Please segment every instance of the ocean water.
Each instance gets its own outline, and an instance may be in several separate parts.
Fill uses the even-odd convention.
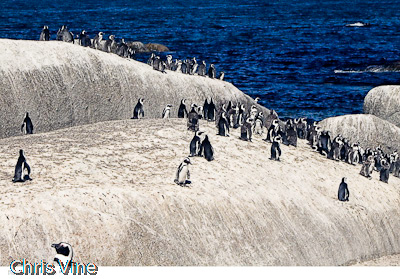
[[[249,95],[262,97],[262,105],[276,110],[281,117],[306,117],[318,120],[328,117],[352,113],[362,113],[363,99],[370,89],[379,85],[400,83],[400,72],[387,70],[386,66],[399,60],[400,40],[400,1],[370,0],[336,0],[332,1],[306,0],[250,1],[228,0],[141,1],[69,0],[57,1],[37,0],[24,1],[1,0],[0,5],[0,37],[5,38],[37,40],[43,25],[49,25],[53,40],[60,25],[68,25],[69,29],[77,35],[83,28],[92,36],[100,31],[128,40],[160,43],[169,47],[174,58],[184,59],[193,57],[216,65],[217,72],[224,71],[227,80]],[[365,22],[371,25],[363,27],[347,27],[346,24]],[[146,61],[148,56],[139,55],[136,60]]]

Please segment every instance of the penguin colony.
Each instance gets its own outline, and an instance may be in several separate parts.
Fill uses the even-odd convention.
[[[123,38],[118,42],[117,38],[113,35],[109,35],[107,39],[102,31],[100,32],[91,39],[86,30],[82,30],[74,39],[74,34],[70,32],[67,26],[63,25],[57,32],[56,36],[56,40],[75,44],[75,42],[84,47],[89,47],[106,52],[115,54],[122,57],[132,59],[136,58],[135,57],[136,50],[128,45]],[[185,74],[202,76],[215,79],[217,76],[216,69],[214,64],[211,64],[207,71],[206,63],[204,60],[198,65],[196,58],[180,60],[176,59],[173,61],[171,54],[166,56],[165,60],[163,60],[153,52],[147,62],[153,69],[163,73],[167,73],[165,70],[173,71]],[[39,41],[49,41],[51,36],[50,31],[48,26],[44,26],[39,37]],[[218,79],[223,80],[225,76],[225,72],[220,72]]]
[[[353,165],[362,164],[360,174],[370,179],[373,171],[380,172],[380,181],[388,183],[390,172],[396,177],[400,177],[400,158],[396,150],[390,154],[385,154],[379,145],[374,149],[369,148],[363,149],[359,142],[352,143],[340,134],[333,138],[329,131],[322,131],[317,122],[308,123],[305,118],[289,119],[282,125],[276,112],[272,109],[269,115],[265,116],[253,105],[248,109],[242,104],[238,103],[234,105],[230,100],[227,104],[222,104],[217,112],[216,106],[211,97],[210,102],[206,99],[202,107],[192,103],[189,114],[186,105],[186,99],[182,99],[178,111],[177,118],[188,118],[187,128],[195,133],[189,145],[189,156],[183,159],[177,169],[174,182],[182,187],[191,184],[189,166],[191,162],[190,157],[203,157],[209,162],[214,160],[214,151],[208,135],[199,129],[200,119],[216,123],[217,135],[229,137],[230,129],[240,129],[240,140],[252,142],[252,134],[263,136],[264,130],[268,130],[264,141],[271,143],[271,160],[280,161],[282,153],[280,143],[297,147],[297,139],[307,140],[313,150],[330,159],[338,161],[343,161]],[[192,75],[207,76],[211,78],[216,78],[215,66],[211,64],[207,72],[205,60],[198,65],[196,59],[172,61],[172,56],[168,55],[165,61],[161,61],[159,57],[152,54],[147,63],[155,69],[163,72],[170,70]],[[110,35],[108,40],[103,40],[103,33],[99,32],[92,41],[84,29],[77,38],[80,45],[116,54],[123,57],[132,58],[134,54],[134,50],[128,46],[123,39],[117,44],[114,35]],[[31,169],[24,155],[24,151],[20,150],[12,182],[21,182],[30,181]],[[57,253],[53,261],[71,264],[73,255],[71,244],[63,242],[51,245]],[[56,40],[74,43],[74,36],[65,25],[58,30]],[[348,201],[350,197],[346,178],[344,177],[339,185],[338,196],[339,201]],[[140,98],[134,108],[132,120],[144,118],[144,99]],[[21,132],[28,134],[33,134],[33,123],[27,111],[21,127]],[[167,119],[171,117],[172,104],[167,104],[161,114],[161,118]],[[46,41],[51,40],[48,26],[44,26],[39,40]],[[221,72],[220,79],[224,78],[225,73]],[[259,101],[260,97],[256,97],[255,104]]]

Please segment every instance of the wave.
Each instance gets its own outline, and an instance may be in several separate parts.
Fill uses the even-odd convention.
[[[366,27],[370,26],[370,23],[357,22],[355,23],[347,24],[346,27]]]
[[[388,66],[368,66],[366,69],[362,70],[353,70],[355,69],[343,70],[339,69],[334,71],[335,74],[352,73],[383,73],[396,72],[400,72],[400,68],[394,67],[392,65]]]

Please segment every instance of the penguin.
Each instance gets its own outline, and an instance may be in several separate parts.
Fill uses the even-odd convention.
[[[147,62],[147,63],[149,66],[153,66],[155,58],[155,55],[156,54],[152,53],[151,54]]]
[[[333,160],[338,161],[340,160],[340,150],[342,149],[343,143],[341,135],[340,134],[336,136],[332,142],[332,146],[330,154],[330,156]]]
[[[320,134],[318,142],[318,150],[322,155],[327,156],[329,153],[331,149],[331,143],[330,132],[328,131],[324,131]]]
[[[138,102],[135,107],[133,113],[133,117],[130,119],[139,119],[144,117],[144,109],[143,107],[144,99],[139,97]]]
[[[178,109],[178,118],[184,118],[188,116],[188,114],[185,103],[186,101],[186,99],[182,99],[180,105]]]
[[[350,151],[348,155],[348,163],[354,165],[359,162],[359,143],[353,143],[350,147]]]
[[[214,103],[213,102],[212,97],[211,100],[209,104],[208,103],[207,116],[207,120],[210,121],[215,121],[215,114],[216,108]]]
[[[49,41],[50,39],[50,30],[49,32],[48,26],[44,26],[41,32],[40,36],[39,41]]]
[[[271,152],[271,156],[270,158],[271,160],[280,161],[281,152],[280,143],[282,139],[280,136],[276,136],[272,139]]]
[[[62,41],[63,39],[63,33],[65,26],[63,25],[57,32],[56,36],[56,40],[58,41]]]
[[[203,112],[204,114],[203,107],[204,106],[198,106],[197,108],[197,112],[200,120],[201,119],[203,118]]]
[[[222,70],[220,73],[219,80],[224,80],[225,74]]]
[[[24,182],[28,180],[32,180],[30,177],[31,169],[29,165],[26,161],[23,150],[21,149],[19,152],[19,157],[16,165],[15,168],[14,178],[13,178],[12,182]],[[27,170],[27,174],[23,174],[25,173],[25,169]]]
[[[208,120],[208,110],[209,104],[207,98],[206,98],[203,105],[203,113],[204,117],[202,117],[206,120]]]
[[[341,201],[349,201],[349,192],[347,182],[347,178],[343,176],[342,181],[339,186],[338,193],[338,200]]]
[[[278,120],[276,119],[274,119],[267,133],[267,138],[263,140],[267,141],[272,142],[275,137],[278,136],[278,135],[281,131]]]
[[[250,109],[249,116],[250,114],[250,118],[255,119],[256,115],[257,117],[258,112],[257,107],[254,105],[252,105]]]
[[[387,183],[389,178],[390,172],[389,170],[390,166],[387,160],[386,159],[382,159],[381,162],[381,169],[379,170],[380,174],[380,181]]]
[[[218,122],[218,135],[222,136],[226,136],[229,137],[229,125],[227,117],[226,112],[222,112],[221,116]]]
[[[194,56],[191,62],[190,71],[190,73],[188,74],[192,75],[196,74],[198,66],[197,62],[195,57]]]
[[[305,118],[299,118],[297,122],[297,134],[299,139],[304,139],[306,138],[307,122]]]
[[[188,70],[187,64],[188,65],[186,58],[182,63],[181,66],[181,71],[183,74],[187,74]]]
[[[175,71],[179,73],[183,73],[182,70],[182,62],[183,61],[179,60],[178,59],[177,64]]]
[[[128,46],[123,38],[122,38],[120,43],[117,45],[116,54],[121,57],[128,58],[132,57],[131,56],[131,50]]]
[[[361,175],[366,177],[370,179],[372,179],[371,175],[373,171],[373,169],[374,159],[372,155],[369,155],[365,161],[363,163],[360,173]]]
[[[245,111],[245,105],[243,104],[242,103],[239,107],[238,115],[238,119],[237,124],[238,126],[242,126],[244,123],[246,118]]]
[[[188,123],[187,121],[188,130],[195,131],[195,132],[199,130],[199,115],[196,110],[196,104],[192,104],[191,106],[191,110],[188,115]]]
[[[162,113],[162,117],[163,119],[170,118],[170,111],[172,107],[172,105],[171,104],[167,104]]]
[[[159,70],[161,61],[159,56],[155,56],[153,63],[153,70],[157,70],[157,71]]]
[[[254,101],[256,104],[260,101],[260,97],[256,97],[254,100]]]
[[[53,260],[53,261],[59,263],[57,264],[61,265],[61,263],[64,268],[66,265],[70,266],[72,265],[73,255],[73,250],[71,245],[65,242],[61,242],[57,244],[52,244],[51,247],[55,248],[57,254],[55,256]]]
[[[241,127],[241,134],[240,139],[246,141],[252,141],[252,134],[253,118],[247,118],[246,120]]]
[[[278,115],[277,114],[274,110],[270,110],[270,114],[266,117],[265,124],[266,127],[269,131],[269,127],[270,128],[272,124],[275,119],[278,119]]]
[[[199,137],[205,132],[200,131],[196,131],[194,136],[190,143],[190,153],[189,157],[198,156],[200,156],[201,138]]]
[[[63,26],[61,30],[60,35],[61,41],[67,42],[71,42],[74,43],[74,38],[73,33],[69,31],[67,26]]]
[[[198,67],[198,75],[201,76],[206,76],[206,64],[204,60],[203,60],[199,66]]]
[[[343,145],[341,149],[340,156],[342,161],[348,162],[349,152],[350,154],[351,149],[351,145],[348,139],[344,138],[343,139]]]
[[[21,131],[22,133],[25,125],[26,125],[26,131],[25,129],[26,134],[33,134],[33,125],[28,112],[26,112],[26,115],[21,126]]]
[[[208,135],[205,135],[205,137],[203,141],[201,143],[199,156],[203,156],[201,155],[204,154],[204,156],[207,161],[211,161],[214,160],[214,150],[209,140]]]
[[[98,50],[102,49],[101,48],[102,43],[103,39],[103,32],[99,32],[94,38],[93,40],[92,47],[93,47]]]
[[[295,147],[297,147],[297,132],[295,129],[295,127],[293,122],[290,118],[287,122],[286,131],[286,135],[287,145],[291,145]]]
[[[189,181],[190,177],[189,164],[191,164],[190,158],[188,157],[186,157],[178,167],[176,174],[176,177],[174,181],[177,184],[181,186],[186,186],[186,184],[191,184],[191,181]]]
[[[214,79],[216,78],[216,70],[214,64],[211,64],[209,69],[208,72],[208,77]]]
[[[239,107],[237,106],[232,106],[231,109],[228,110],[228,115],[230,126],[231,127],[235,129],[237,129],[239,127],[238,123]]]
[[[85,30],[82,30],[79,36],[79,44],[84,47],[89,47],[91,46],[91,42],[90,38],[87,34]]]
[[[253,132],[258,135],[262,136],[263,132],[264,121],[263,116],[263,112],[259,112],[256,117],[254,123],[253,128]]]
[[[171,70],[172,70],[173,61],[172,60],[172,55],[167,55],[166,58],[166,63],[165,61],[166,67],[166,69]]]

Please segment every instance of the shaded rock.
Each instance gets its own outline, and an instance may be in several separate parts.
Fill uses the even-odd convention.
[[[353,115],[347,115],[329,118],[322,121],[319,124],[323,129],[331,131],[334,138],[337,134],[341,134],[352,142],[360,142],[363,148],[374,148],[380,145],[385,152],[390,152],[396,149],[400,151],[400,128],[389,122],[372,115],[360,114]]]
[[[364,113],[368,114],[372,114],[390,122],[400,127],[400,86],[379,86],[370,90],[364,100]]]
[[[148,50],[151,51],[162,52],[166,52],[170,51],[169,48],[161,44],[153,43],[149,43],[145,45]]]
[[[20,129],[25,113],[29,113],[35,127],[35,132],[42,132],[79,125],[109,120],[128,119],[132,117],[134,108],[139,98],[145,98],[144,109],[146,118],[160,118],[166,104],[172,104],[171,117],[177,117],[177,111],[182,98],[186,98],[188,103],[204,104],[205,98],[212,98],[217,105],[230,100],[243,103],[248,108],[255,103],[253,99],[243,93],[230,83],[223,81],[196,76],[186,75],[169,71],[165,74],[155,70],[147,64],[119,57],[117,55],[75,45],[56,41],[29,41],[1,39],[0,44],[1,51],[0,56],[2,62],[0,66],[0,96],[2,104],[0,108],[0,137],[20,135]],[[258,105],[265,115],[269,115],[269,110]]]
[[[142,42],[136,41],[134,42],[127,42],[126,44],[134,50],[135,50],[136,53],[145,52],[149,52],[149,50]]]

